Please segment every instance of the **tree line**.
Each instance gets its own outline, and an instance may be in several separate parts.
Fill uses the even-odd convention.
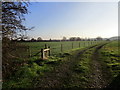
[[[53,42],[51,41],[55,42],[66,41],[100,41],[104,39],[102,37],[92,38],[85,38],[75,37],[71,37],[67,39],[68,38],[64,37],[61,39],[53,39],[52,41],[51,37],[49,40],[45,40],[40,37],[36,38],[38,39],[33,38],[29,39],[24,38],[18,39],[12,39],[12,41],[26,42]]]

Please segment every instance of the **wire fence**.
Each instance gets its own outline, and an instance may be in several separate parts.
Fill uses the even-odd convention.
[[[72,49],[81,48],[87,47],[93,45],[100,43],[102,42],[98,41],[64,41],[60,42],[25,42],[21,44],[23,45],[19,44],[19,45],[12,47],[11,45],[11,48],[7,47],[4,48],[9,48],[5,50],[10,50],[7,52],[10,52],[11,57],[25,58],[24,59],[31,57],[36,56],[37,56],[41,57],[43,53],[41,53],[41,49],[45,49],[47,47],[51,47],[49,48],[50,50],[50,55],[52,56],[57,55],[57,54],[66,52],[72,50]]]
[[[29,52],[30,56],[32,56],[36,54],[36,53],[41,51],[41,49],[43,49],[45,45],[49,46],[51,51],[51,55],[56,55],[57,54],[66,52],[73,49],[86,47],[97,44],[97,43],[101,43],[97,41],[75,41],[69,42],[71,41],[67,41],[65,42],[28,42],[27,45],[29,45],[29,50],[30,54]],[[42,55],[40,53],[37,55]]]

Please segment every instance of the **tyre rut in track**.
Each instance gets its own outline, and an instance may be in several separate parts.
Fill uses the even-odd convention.
[[[63,86],[69,83],[69,80],[72,76],[72,67],[76,64],[78,59],[76,58],[81,57],[82,54],[89,49],[96,47],[96,45],[89,47],[83,50],[78,51],[77,54],[71,56],[67,58],[68,60],[67,61],[63,63],[58,66],[56,66],[58,67],[54,69],[53,72],[49,73],[49,72],[44,74],[46,75],[39,80],[40,82],[37,83],[35,87],[44,88],[58,88],[65,87]]]
[[[90,77],[92,80],[92,82],[90,84],[90,88],[106,88],[107,84],[107,81],[105,77],[104,79],[104,75],[102,70],[102,66],[99,60],[99,51],[105,44],[98,46],[93,53],[92,58],[92,66],[91,64],[92,68],[92,71],[93,69],[92,74]]]

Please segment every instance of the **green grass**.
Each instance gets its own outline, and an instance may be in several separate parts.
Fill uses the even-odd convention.
[[[42,47],[43,49],[46,43],[48,47],[49,45],[51,48],[51,54],[53,55],[57,54],[71,50],[71,49],[80,48],[86,47],[94,44],[100,43],[102,41],[67,41],[63,42],[25,42],[21,43],[29,46],[30,46],[31,54],[33,55],[40,51]],[[62,45],[62,52],[61,49],[61,43]],[[72,42],[73,44],[73,48],[72,47]],[[79,47],[79,43],[80,43],[80,47]]]
[[[116,41],[114,41],[110,43],[105,46],[104,47],[104,51],[105,51],[110,54],[119,55],[119,50],[118,52],[119,46],[118,42],[119,44],[120,42]]]
[[[117,86],[118,82],[119,81],[113,82],[112,81],[116,78],[117,78],[120,73],[120,54],[118,50],[119,50],[119,44],[118,43],[120,42],[116,41],[112,41],[114,42],[109,43],[102,48],[100,52],[101,54],[101,59],[104,63],[105,65],[106,63],[107,69],[104,70],[109,70],[110,74],[108,74],[112,76],[110,77],[111,79],[112,84],[116,84]],[[119,83],[120,85],[120,82]]]
[[[60,64],[63,59],[62,57],[56,57],[52,56],[48,58],[50,59],[46,60],[42,60],[38,59],[38,57],[37,56],[30,58],[28,62],[23,65],[23,66],[19,68],[20,69],[16,71],[14,75],[7,80],[7,78],[5,82],[4,80],[3,86],[4,90],[6,88],[33,88],[35,84],[36,81],[37,83],[37,79],[45,75],[46,72],[51,72],[56,66]],[[65,57],[65,56],[63,53],[62,55]]]
[[[44,75],[45,72],[51,72],[49,71],[53,70],[53,68],[52,64],[54,64],[54,67],[56,63],[52,63],[55,62],[60,61],[56,58],[53,58],[55,59],[51,59],[46,61],[43,60],[43,61],[40,60],[36,62],[34,61],[35,59],[31,61],[29,61],[29,63],[24,65],[23,67],[19,68],[18,72],[17,70],[15,74],[15,75],[8,80],[6,80],[3,84],[3,88],[26,88],[30,87],[28,88],[33,88],[34,86],[33,87],[33,82],[37,82],[35,80],[39,77],[45,76]]]
[[[70,80],[69,84],[65,87],[68,87],[66,88],[71,87],[86,88],[88,88],[88,83],[90,83],[90,78],[88,78],[91,73],[91,66],[90,68],[91,62],[91,56],[94,49],[93,47],[92,49],[90,49],[84,52],[80,58],[77,58],[78,60],[74,66],[72,70],[73,70],[72,77]]]
[[[120,52],[119,54],[118,47],[119,49],[118,41],[114,41],[104,46],[101,51],[102,55],[104,61],[111,70],[113,77],[116,77],[118,73],[120,73],[118,70],[120,70],[120,57],[119,59],[120,55]],[[116,74],[116,69],[118,71]]]
[[[66,56],[70,56],[74,53],[73,52],[78,50],[79,52],[79,50],[91,45],[91,43],[90,42],[88,46],[88,41],[81,41],[80,44],[80,49],[79,46],[79,42],[75,41],[76,42],[25,42],[21,44],[24,44],[30,46],[31,52],[33,54],[37,53],[42,47],[43,49],[45,44],[46,44],[51,47],[51,50],[52,54],[49,58],[48,60],[41,60],[40,61],[39,56],[36,56],[28,58],[27,62],[25,62],[25,64],[17,70],[13,76],[9,78],[9,80],[4,81],[3,86],[5,88],[22,88],[33,87],[33,83],[36,82],[37,78],[40,77],[45,76],[43,75],[47,72],[50,72],[57,66],[61,63],[64,63],[63,58],[68,57]],[[88,74],[90,69],[89,68],[89,58],[88,60],[89,55],[88,53],[91,53],[89,52],[85,54],[84,53],[85,57],[81,59],[84,59],[84,61],[78,62],[77,66],[73,69],[76,69],[73,71],[76,71],[80,69],[82,73],[82,74],[78,76],[77,73],[75,77],[77,77],[82,81],[83,81],[81,85],[84,85],[84,87],[87,81],[88,81],[86,76],[84,76]],[[61,52],[61,43],[63,46],[63,52]],[[73,45],[74,48],[72,50],[72,43],[73,43],[74,47]],[[95,43],[94,41],[94,44],[97,44],[97,42]],[[76,87],[77,83],[76,82],[76,85],[74,84]],[[84,44],[85,42],[85,46]]]

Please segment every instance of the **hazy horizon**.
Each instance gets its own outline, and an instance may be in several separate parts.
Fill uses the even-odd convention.
[[[26,22],[25,20],[24,24],[29,27],[35,26],[35,28],[31,31],[27,32],[29,36],[34,38],[41,37],[44,39],[61,39],[65,36],[67,38],[73,37],[90,38],[95,38],[99,36],[104,37],[102,38],[107,38],[115,36],[118,36],[118,3],[116,2],[31,2],[31,4],[28,9],[32,13],[30,13],[24,17],[26,17]]]

